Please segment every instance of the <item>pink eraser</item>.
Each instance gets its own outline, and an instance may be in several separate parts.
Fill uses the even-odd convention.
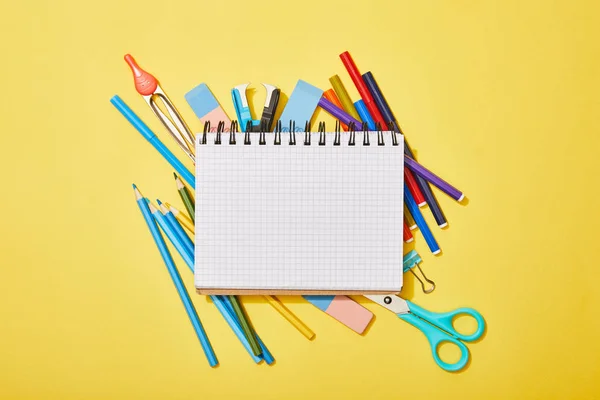
[[[363,333],[373,318],[373,313],[368,310],[347,296],[341,295],[336,295],[333,300],[325,312],[359,334]]]

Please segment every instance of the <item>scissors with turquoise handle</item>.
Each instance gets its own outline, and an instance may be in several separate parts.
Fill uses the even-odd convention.
[[[485,322],[481,314],[472,308],[459,308],[449,312],[443,313],[436,313],[428,311],[414,304],[395,295],[365,295],[365,297],[384,307],[398,316],[398,317],[419,329],[427,338],[430,344],[435,362],[443,369],[450,372],[459,371],[467,365],[469,358],[469,351],[467,347],[463,342],[471,342],[480,338],[485,330]],[[446,341],[455,344],[461,352],[461,358],[454,364],[444,362],[439,356],[438,351],[439,346]],[[474,333],[467,335],[457,332],[453,325],[454,318],[460,315],[467,315],[473,317],[477,323],[477,328]]]

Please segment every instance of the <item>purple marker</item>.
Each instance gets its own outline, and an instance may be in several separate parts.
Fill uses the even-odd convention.
[[[420,176],[429,182],[437,187],[445,193],[460,203],[465,197],[463,193],[424,167],[411,158],[405,155],[404,161],[406,166],[416,174]]]

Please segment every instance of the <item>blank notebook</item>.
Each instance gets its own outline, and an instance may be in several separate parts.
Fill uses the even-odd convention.
[[[276,133],[235,133],[235,144],[230,144],[231,133],[220,134],[220,144],[215,144],[217,133],[199,134],[196,147],[195,286],[200,293],[210,294],[271,293],[326,293],[342,294],[386,292],[399,292],[402,287],[403,223],[403,137],[397,133],[397,145],[392,144],[392,132],[367,132],[369,145],[364,145],[365,133],[360,131],[353,134],[341,132],[338,146],[334,142],[337,134],[325,133],[325,145],[319,145],[320,133],[310,133],[310,144],[304,144],[307,136],[304,132],[295,132],[295,144],[288,143],[293,134],[282,132],[280,144],[275,144]],[[349,145],[353,136],[355,145]]]

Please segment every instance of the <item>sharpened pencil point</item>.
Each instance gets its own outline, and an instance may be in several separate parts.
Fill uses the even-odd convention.
[[[135,184],[133,184],[134,191],[136,198],[138,201],[143,198],[142,194],[141,193]]]
[[[137,189],[137,186],[134,184],[132,184],[132,187],[135,189]]]
[[[158,205],[161,206],[159,205],[164,204],[158,199],[156,200]]]
[[[173,171],[174,178],[177,179],[178,177],[178,175],[174,172]]]

